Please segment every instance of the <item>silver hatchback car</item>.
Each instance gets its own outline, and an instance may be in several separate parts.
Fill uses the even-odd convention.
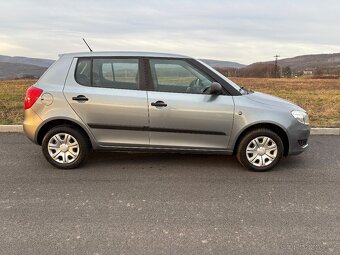
[[[42,146],[43,154],[50,163],[56,167],[65,169],[75,168],[85,161],[90,150],[143,151],[189,153],[235,154],[239,162],[246,168],[256,171],[264,171],[273,168],[283,156],[301,153],[306,149],[310,132],[308,116],[305,110],[290,102],[279,98],[249,90],[239,86],[212,68],[200,61],[186,56],[169,54],[137,52],[87,52],[62,55],[35,84],[27,90],[25,101],[24,130],[29,139]]]

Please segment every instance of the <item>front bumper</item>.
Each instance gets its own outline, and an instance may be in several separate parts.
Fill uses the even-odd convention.
[[[310,133],[310,127],[306,125],[300,123],[296,123],[296,124],[288,129],[289,148],[288,155],[296,155],[301,153],[305,151],[308,146],[308,141]]]

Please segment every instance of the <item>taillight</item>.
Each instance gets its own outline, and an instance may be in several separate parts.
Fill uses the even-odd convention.
[[[42,94],[43,90],[40,89],[32,86],[28,88],[26,92],[24,107],[25,110],[31,108],[40,96]]]

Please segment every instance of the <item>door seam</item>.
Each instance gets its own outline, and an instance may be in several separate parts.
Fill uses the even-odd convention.
[[[144,91],[146,92],[147,105],[148,119],[148,128],[150,128],[150,113],[149,98],[148,91]],[[151,133],[149,130],[148,134],[149,140],[149,145],[151,145],[151,139],[150,135]]]

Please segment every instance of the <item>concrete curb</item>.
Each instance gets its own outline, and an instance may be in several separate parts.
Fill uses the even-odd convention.
[[[340,128],[311,128],[311,135],[333,135],[340,136]],[[0,125],[0,133],[19,133],[23,132],[23,126],[21,125]]]
[[[338,135],[339,137],[340,133],[340,128],[311,128],[311,135]]]
[[[0,132],[15,133],[19,133],[23,132],[23,126],[21,125],[0,125]]]

